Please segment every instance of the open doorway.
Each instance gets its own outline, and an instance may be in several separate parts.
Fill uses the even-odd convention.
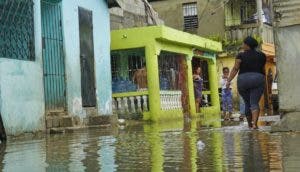
[[[200,67],[202,72],[201,73],[201,78],[203,79],[202,90],[202,96],[201,100],[200,107],[205,107],[210,106],[212,105],[211,100],[210,91],[209,74],[209,68],[208,61],[200,58],[198,57],[193,57],[192,62],[192,66],[193,72],[196,68]]]

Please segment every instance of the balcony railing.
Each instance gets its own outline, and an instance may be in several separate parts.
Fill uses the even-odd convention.
[[[242,24],[242,25],[226,27],[226,29],[225,34],[227,39],[231,41],[238,41],[243,40],[246,36],[250,35],[254,35],[258,36],[262,38],[263,43],[268,43],[273,44],[274,42],[273,31],[273,27],[269,25],[265,24],[264,23],[262,27],[262,31],[260,34],[259,28],[259,24],[257,23],[254,23],[250,24]]]
[[[133,92],[119,93],[113,94],[112,107],[114,112],[118,114],[135,114],[139,113],[148,112],[149,111],[148,100],[148,92],[146,91],[143,91],[139,92]]]
[[[233,41],[241,40],[245,38],[246,36],[251,35],[259,35],[259,25],[256,23],[252,24],[242,24],[242,25],[226,27],[226,32],[225,30],[226,37],[228,40]]]
[[[169,110],[182,109],[182,103],[181,99],[182,95],[181,91],[160,91],[161,107],[162,110]]]

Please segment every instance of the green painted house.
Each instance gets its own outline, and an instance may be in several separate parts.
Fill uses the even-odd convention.
[[[111,36],[112,45],[111,46],[111,61],[112,79],[113,101],[113,109],[116,113],[129,115],[142,114],[140,117],[145,120],[157,121],[173,119],[183,119],[184,116],[189,117],[195,117],[199,115],[196,111],[192,73],[192,67],[196,65],[202,67],[204,80],[203,87],[203,101],[201,109],[201,114],[215,115],[219,118],[220,108],[218,92],[218,83],[216,65],[216,53],[222,51],[222,47],[220,43],[194,35],[163,26],[152,26],[146,27],[112,31]]]

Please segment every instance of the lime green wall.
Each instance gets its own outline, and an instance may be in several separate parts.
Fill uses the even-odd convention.
[[[158,66],[158,56],[162,50],[182,54],[186,56],[188,71],[188,88],[189,100],[190,114],[192,117],[196,116],[192,74],[192,66],[191,62],[193,55],[193,51],[195,48],[212,53],[222,51],[222,44],[211,40],[163,26],[152,26],[150,27],[146,27],[111,31],[111,41],[112,39],[111,49],[114,50],[128,49],[132,48],[145,47],[146,61],[146,66],[148,75],[147,80],[148,78],[149,107],[150,113],[143,117],[146,120],[157,121],[178,118],[183,118],[183,114],[182,111],[162,111],[160,105],[160,98],[159,91],[160,93]],[[210,63],[209,72],[212,91],[211,89],[213,104],[214,106],[205,109],[205,113],[219,113],[220,107],[218,97],[217,91],[218,85],[215,58],[212,58]]]

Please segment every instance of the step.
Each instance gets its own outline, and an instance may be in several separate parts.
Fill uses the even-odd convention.
[[[67,127],[72,127],[74,122],[73,117],[69,116],[51,116],[46,118],[46,128],[48,129],[52,128]]]
[[[67,112],[65,111],[51,111],[46,113],[46,117],[57,117],[66,116],[67,114]]]
[[[94,107],[87,107],[89,108],[85,107],[84,109],[86,113],[87,118],[88,117],[93,116],[97,116],[97,109]]]
[[[99,115],[97,116],[92,116],[88,117],[88,124],[89,126],[98,125],[109,125],[113,124],[117,122],[117,116],[115,115]]]

